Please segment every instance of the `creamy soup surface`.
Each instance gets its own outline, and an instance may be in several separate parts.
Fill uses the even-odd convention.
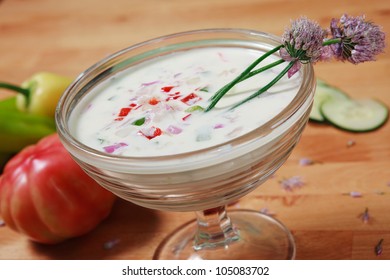
[[[290,79],[286,77],[268,91],[233,110],[227,110],[232,106],[272,80],[285,65],[283,64],[257,75],[238,84],[210,111],[206,113],[201,110],[209,104],[211,96],[220,88],[235,78],[249,65],[263,53],[258,50],[229,47],[221,48],[208,47],[169,54],[140,64],[117,74],[92,90],[77,106],[72,113],[70,120],[70,126],[73,134],[78,140],[94,149],[110,154],[136,157],[169,155],[197,150],[228,141],[253,130],[273,118],[291,102],[299,90],[300,78],[298,74]],[[273,62],[272,58],[268,58],[265,63]]]

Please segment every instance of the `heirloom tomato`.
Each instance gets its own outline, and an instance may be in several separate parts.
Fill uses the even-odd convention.
[[[57,134],[53,134],[42,139],[36,144],[25,148],[7,163],[0,178],[0,216],[10,228],[25,235],[35,242],[51,244],[58,243],[67,239],[85,234],[94,228],[109,215],[115,199],[114,195],[99,185],[82,170],[62,145]]]

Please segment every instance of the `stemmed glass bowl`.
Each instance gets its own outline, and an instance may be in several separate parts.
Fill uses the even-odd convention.
[[[84,144],[73,135],[69,119],[74,109],[83,98],[90,94],[96,86],[124,70],[154,58],[178,51],[206,47],[223,47],[230,46],[267,51],[280,44],[280,38],[273,35],[255,31],[238,29],[208,29],[179,33],[162,37],[132,46],[109,56],[91,67],[81,74],[64,93],[57,107],[56,118],[59,135],[65,147],[81,167],[93,178],[105,188],[124,199],[147,208],[168,211],[195,211],[196,219],[173,231],[161,244],[154,254],[154,259],[291,259],[295,257],[295,243],[290,231],[278,221],[271,217],[254,210],[231,210],[227,215],[226,206],[236,201],[256,188],[271,176],[286,160],[297,143],[307,122],[314,95],[315,81],[313,69],[310,64],[302,65],[299,75],[298,91],[292,102],[273,118],[259,127],[237,138],[209,147],[183,153],[170,155],[137,157],[112,155],[96,150]]]

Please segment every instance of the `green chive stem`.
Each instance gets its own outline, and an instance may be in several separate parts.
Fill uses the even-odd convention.
[[[340,43],[342,39],[340,38],[332,38],[334,39],[330,39],[323,42],[322,45],[325,46],[333,44]]]
[[[266,91],[279,81],[292,67],[296,62],[297,61],[291,61],[274,79],[265,86],[256,92],[237,104],[231,107],[229,110],[233,110],[234,109],[246,102],[258,96]]]
[[[265,66],[256,70],[252,71],[247,75],[240,80],[239,82],[243,81],[251,77],[267,70],[271,68],[281,64],[285,62],[285,60],[281,59],[277,61],[276,61]]]
[[[211,98],[211,102],[209,106],[205,109],[205,113],[206,112],[210,111],[229,90],[247,76],[252,70],[254,68],[262,61],[283,47],[283,45],[280,45],[264,54],[256,60],[238,76],[231,82],[226,85],[216,92]]]

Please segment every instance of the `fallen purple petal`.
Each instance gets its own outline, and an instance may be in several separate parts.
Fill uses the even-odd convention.
[[[104,243],[103,247],[105,248],[103,249],[109,250],[113,248],[118,244],[120,243],[120,240],[118,239],[112,239],[114,240],[110,240]]]
[[[300,70],[301,66],[301,63],[298,59],[288,71],[288,78],[290,78],[296,73]]]
[[[284,190],[288,191],[292,191],[297,188],[304,186],[304,183],[301,177],[299,176],[294,176],[289,178],[281,180],[280,183],[281,186]]]
[[[349,193],[350,196],[354,198],[358,198],[362,197],[362,193],[355,191],[353,191]]]
[[[306,166],[314,164],[314,161],[309,158],[301,158],[299,161],[299,165],[302,166]]]
[[[0,227],[4,227],[6,225],[5,222],[6,221],[0,220]]]
[[[275,214],[275,213],[270,211],[268,208],[265,207],[259,210],[261,211],[258,211],[262,214],[264,214],[270,216],[274,216]]]
[[[370,219],[370,217],[369,212],[367,207],[364,212],[358,215],[360,216],[358,216],[365,224],[369,223]]]
[[[375,247],[375,254],[378,256],[382,254],[383,252],[383,248],[382,246],[384,239],[380,239],[380,240],[376,246]]]
[[[357,143],[353,140],[348,140],[347,144],[346,145],[347,147],[351,147],[355,145]]]

